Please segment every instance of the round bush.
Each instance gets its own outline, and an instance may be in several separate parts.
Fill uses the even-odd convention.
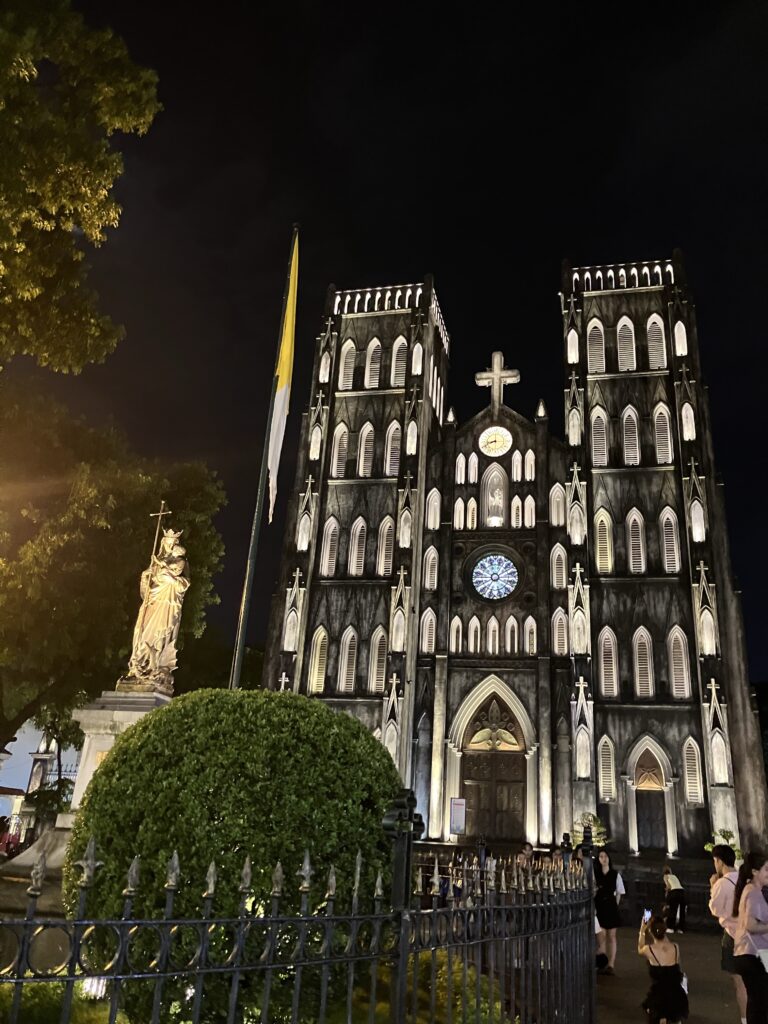
[[[203,690],[175,698],[167,707],[150,713],[119,738],[90,783],[75,822],[64,872],[64,897],[70,912],[76,907],[78,873],[74,867],[92,834],[96,838],[98,859],[104,862],[87,903],[88,917],[120,917],[127,869],[136,853],[141,857],[141,879],[133,910],[135,916],[160,916],[165,902],[166,868],[175,849],[182,869],[173,916],[198,916],[209,863],[215,859],[218,875],[213,913],[218,916],[237,912],[241,870],[247,853],[252,859],[255,900],[268,900],[276,861],[280,860],[285,874],[284,909],[298,906],[298,869],[308,848],[314,870],[312,902],[323,900],[329,868],[335,865],[340,899],[350,894],[357,850],[363,852],[363,891],[371,895],[377,867],[388,868],[392,846],[382,833],[381,818],[402,783],[387,751],[355,718],[333,712],[321,702],[285,692]]]

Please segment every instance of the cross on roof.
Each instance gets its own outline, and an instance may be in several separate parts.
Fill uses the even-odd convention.
[[[508,385],[520,382],[520,374],[518,370],[505,368],[503,354],[497,351],[492,354],[492,365],[490,369],[475,374],[475,381],[478,386],[491,388],[491,409],[494,416],[498,413],[500,407],[503,402],[503,388]]]

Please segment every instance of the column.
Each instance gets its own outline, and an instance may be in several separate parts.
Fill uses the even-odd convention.
[[[437,654],[435,658],[435,686],[433,714],[431,772],[430,781],[429,837],[439,839],[443,829],[443,791],[447,676],[447,654]]]

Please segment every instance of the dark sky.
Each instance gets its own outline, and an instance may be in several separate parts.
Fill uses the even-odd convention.
[[[53,383],[57,394],[97,423],[112,416],[144,454],[204,458],[223,478],[230,502],[219,523],[228,550],[214,621],[233,635],[264,430],[291,224],[302,223],[297,362],[277,521],[264,535],[249,637],[261,641],[272,589],[300,413],[307,406],[312,350],[328,282],[346,287],[420,280],[432,271],[453,342],[448,398],[462,419],[486,404],[471,375],[500,347],[523,380],[506,398],[529,417],[541,395],[561,432],[563,382],[558,294],[562,258],[577,264],[665,257],[682,248],[697,303],[704,370],[710,390],[720,471],[725,481],[735,568],[743,590],[754,679],[768,678],[760,603],[766,570],[763,490],[765,265],[768,96],[768,6],[763,2],[634,4],[332,5],[221,0],[195,15],[193,5],[139,0],[79,0],[76,5],[95,24],[109,24],[125,38],[135,60],[158,70],[163,108],[147,138],[125,142],[126,172],[118,187],[124,210],[121,225],[93,262],[104,307],[127,328],[128,337],[105,365]]]

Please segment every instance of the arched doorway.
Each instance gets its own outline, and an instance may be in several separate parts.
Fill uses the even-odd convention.
[[[466,838],[484,837],[488,840],[517,840],[525,837],[526,763],[523,732],[515,716],[493,695],[482,705],[465,730],[462,746],[462,794],[466,802]]]
[[[664,796],[665,788],[663,771],[656,756],[649,748],[645,748],[638,759],[635,769],[635,780],[638,848],[642,851],[651,850],[667,850],[665,804]]]

